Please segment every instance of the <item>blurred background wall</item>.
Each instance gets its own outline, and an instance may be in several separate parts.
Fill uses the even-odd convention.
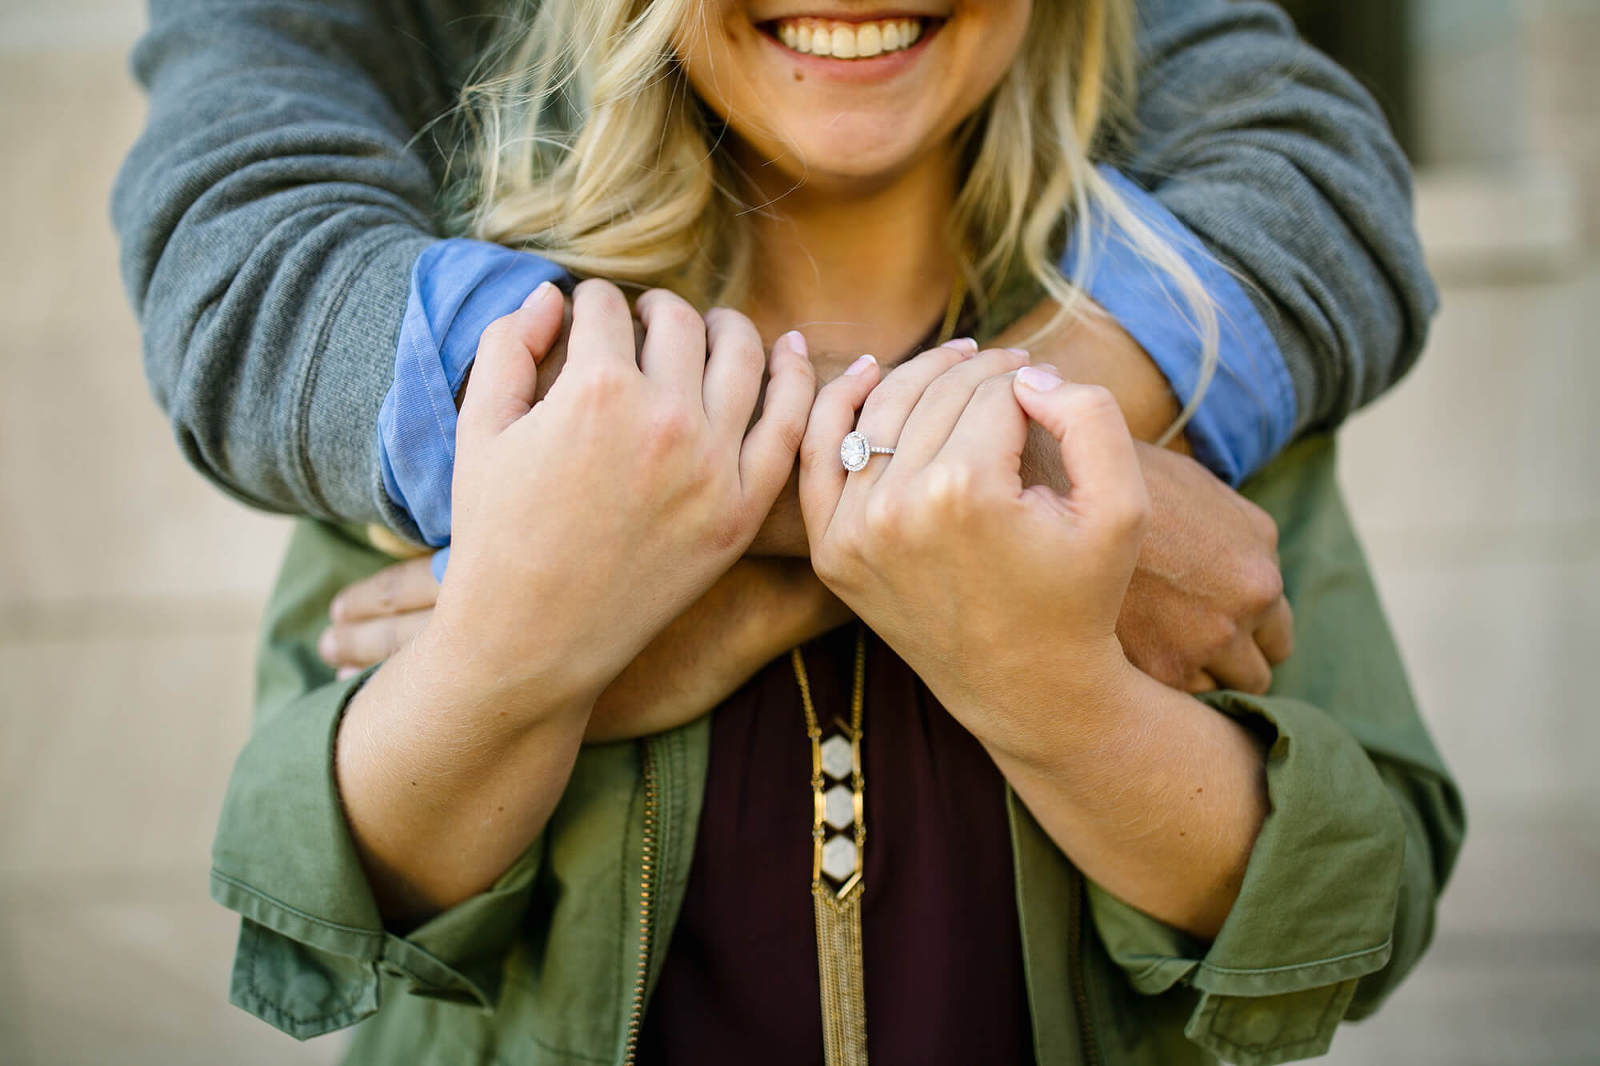
[[[1600,965],[1600,803],[1592,766],[1600,754],[1600,711],[1593,690],[1600,635],[1600,456],[1593,409],[1600,393],[1600,9],[1597,0],[1306,1],[1292,4],[1304,28],[1364,75],[1396,120],[1420,166],[1419,219],[1446,301],[1426,358],[1398,390],[1353,422],[1344,438],[1345,480],[1426,713],[1467,793],[1472,827],[1431,956],[1377,1019],[1344,1030],[1331,1058],[1340,1064],[1575,1064],[1600,1062],[1600,1013],[1591,1005]],[[0,493],[0,1064],[317,1063],[336,1059],[336,1038],[299,1045],[225,1004],[235,919],[206,899],[207,849],[223,785],[247,728],[253,630],[287,527],[228,501],[183,465],[141,378],[138,335],[121,293],[106,204],[114,169],[142,123],[143,102],[126,73],[127,52],[145,19],[136,0],[0,1]]]

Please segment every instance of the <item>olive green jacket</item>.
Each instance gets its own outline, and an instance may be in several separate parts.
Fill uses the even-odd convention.
[[[231,1001],[301,1039],[361,1022],[349,1055],[352,1063],[580,1065],[627,1062],[684,895],[707,769],[709,718],[641,741],[586,747],[546,831],[492,888],[403,935],[385,928],[348,834],[333,775],[332,749],[342,708],[360,681],[334,682],[314,650],[333,593],[389,561],[359,538],[324,524],[300,522],[265,622],[255,729],[233,772],[214,848],[212,895],[244,917],[231,986]],[[1460,798],[1418,714],[1362,554],[1335,485],[1333,443],[1313,438],[1290,449],[1246,489],[1280,524],[1283,575],[1297,623],[1296,649],[1265,698],[1218,692],[1206,701],[1264,735],[1270,805],[1235,905],[1215,941],[1200,943],[1116,900],[1083,877],[1007,790],[1016,887],[1037,1060],[1042,1064],[1275,1063],[1325,1052],[1340,1019],[1371,1013],[1418,960],[1430,937],[1436,903],[1465,831]]]

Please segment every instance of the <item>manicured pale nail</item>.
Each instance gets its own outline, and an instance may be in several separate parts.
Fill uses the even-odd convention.
[[[1016,372],[1017,379],[1023,385],[1035,391],[1050,391],[1062,385],[1062,379],[1055,373],[1047,369],[1045,363],[1038,366],[1024,366]]]
[[[962,337],[950,340],[944,345],[947,347],[963,349],[971,353],[975,353],[980,349],[976,340],[970,337]]]
[[[1026,360],[1031,360],[1031,354],[1028,350],[1020,348],[1012,347],[1005,350]],[[1041,364],[1046,366],[1049,364]]]
[[[331,661],[337,649],[336,642],[331,627],[323,631],[318,640],[318,654],[326,661]]]
[[[802,356],[809,357],[808,347],[804,336],[798,331],[790,331],[782,336],[779,340],[786,340],[791,348]]]
[[[339,668],[336,672],[336,679],[341,681],[356,676],[361,672],[361,668],[353,666],[345,666]]]
[[[876,365],[876,359],[870,354],[863,354],[848,367],[845,372],[845,376],[855,376],[864,373],[871,367]]]
[[[557,289],[553,282],[546,280],[535,288],[523,302],[522,307],[527,308],[547,298],[549,294]]]

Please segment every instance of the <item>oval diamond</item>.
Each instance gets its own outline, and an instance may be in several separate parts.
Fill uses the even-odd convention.
[[[840,450],[841,463],[847,471],[855,472],[864,468],[871,454],[868,440],[858,431],[851,430],[842,440]]]

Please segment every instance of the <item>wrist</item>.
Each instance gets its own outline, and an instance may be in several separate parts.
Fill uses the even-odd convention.
[[[608,678],[597,669],[585,669],[581,657],[561,654],[552,644],[520,638],[532,629],[497,625],[494,620],[442,595],[428,623],[407,650],[409,673],[450,705],[481,708],[504,720],[508,726],[523,728],[558,719],[586,719]],[[505,639],[509,630],[515,639]]]
[[[973,721],[985,723],[972,731],[1009,777],[1009,768],[1061,780],[1077,782],[1090,789],[1101,787],[1109,754],[1130,731],[1138,730],[1149,704],[1144,687],[1150,680],[1127,661],[1114,637],[1077,652],[1058,648],[1027,658],[1004,674],[1013,680]]]

